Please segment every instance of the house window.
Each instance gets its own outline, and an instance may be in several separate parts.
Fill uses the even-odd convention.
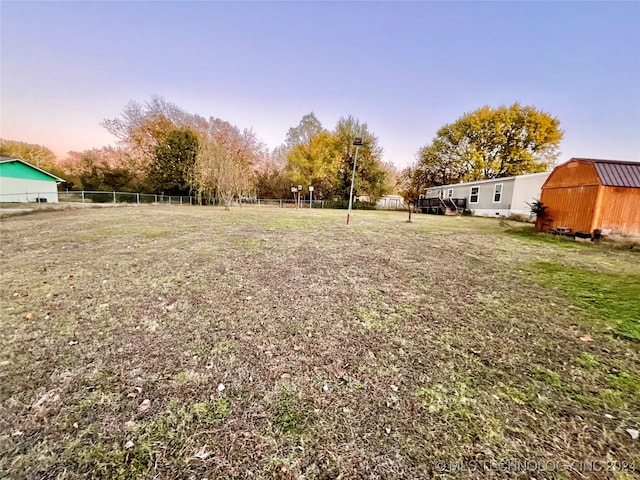
[[[494,188],[494,197],[493,202],[498,204],[501,200],[502,194],[503,184],[496,184]]]
[[[469,203],[478,203],[479,199],[479,187],[471,187],[470,197],[469,199]]]
[[[453,189],[449,189],[448,192],[448,198],[452,198],[453,196]]]

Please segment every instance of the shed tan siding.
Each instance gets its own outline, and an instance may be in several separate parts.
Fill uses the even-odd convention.
[[[574,231],[591,232],[598,192],[601,187],[600,180],[593,164],[585,162],[570,162],[555,169],[544,184],[542,190],[540,200],[547,207],[545,228],[554,229],[563,227],[570,228]],[[543,228],[539,224],[539,229]]]
[[[595,207],[599,189],[603,188],[598,185],[588,185],[590,186],[560,187],[547,189],[543,189],[541,196],[541,202],[548,207],[545,213],[548,220],[546,227],[552,229],[556,229],[562,227],[571,228],[573,232],[590,232],[595,211]]]
[[[599,217],[595,219],[595,224],[594,229],[599,228],[606,232],[611,230],[611,233],[623,233],[629,235],[640,236],[640,188],[610,187],[602,187],[603,190],[601,208]]]
[[[616,233],[640,236],[640,188],[632,186],[618,186],[604,185],[599,175],[595,162],[601,167],[608,161],[598,160],[573,159],[567,163],[556,168],[543,185],[540,200],[547,208],[544,219],[538,219],[536,225],[538,230],[548,229],[569,228],[574,232],[587,232],[593,234],[594,230],[601,229],[604,234]],[[629,170],[637,169],[637,165],[632,167],[613,161],[609,161],[611,165]]]
[[[588,162],[574,160],[555,168],[543,186],[543,188],[566,187],[571,187],[587,185],[601,185],[597,172],[593,164]]]

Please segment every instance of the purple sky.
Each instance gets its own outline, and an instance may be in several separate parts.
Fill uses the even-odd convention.
[[[101,119],[117,117],[129,100],[144,102],[156,94],[194,114],[219,117],[242,128],[251,127],[270,148],[282,143],[289,127],[297,125],[303,115],[313,110],[326,128],[333,128],[340,116],[352,114],[367,123],[385,151],[385,159],[401,167],[413,162],[417,149],[431,141],[440,127],[483,105],[498,106],[516,102],[537,107],[558,117],[565,132],[560,161],[575,157],[640,160],[640,2],[407,2],[321,2],[233,2],[1,2],[1,38],[0,135],[4,138],[46,145],[62,158],[68,150],[79,150],[116,143],[100,124]]]

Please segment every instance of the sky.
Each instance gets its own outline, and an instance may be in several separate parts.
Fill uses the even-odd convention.
[[[103,119],[119,117],[128,101],[145,102],[158,95],[191,113],[220,118],[242,128],[251,128],[270,149],[282,144],[289,128],[296,126],[304,115],[313,111],[325,128],[332,129],[341,116],[353,115],[366,124],[384,150],[384,160],[402,168],[415,161],[417,151],[432,140],[439,128],[482,106],[531,105],[558,118],[564,132],[559,162],[575,157],[640,160],[640,2],[141,2],[16,2],[0,1],[0,134],[2,138],[46,145],[62,159],[68,152],[115,144],[117,140],[100,125]]]

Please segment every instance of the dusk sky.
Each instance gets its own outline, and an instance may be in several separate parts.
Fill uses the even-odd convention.
[[[0,2],[1,31],[1,138],[45,145],[63,159],[69,150],[81,150],[115,143],[115,139],[99,124],[105,118],[116,118],[130,100],[144,102],[156,94],[191,113],[221,118],[241,128],[251,128],[271,149],[283,142],[288,129],[296,124],[312,110],[325,127],[332,130],[340,116],[352,115],[367,123],[384,149],[384,159],[402,167],[412,163],[419,148],[431,141],[440,127],[486,104],[495,107],[516,102],[537,107],[558,118],[565,133],[559,162],[578,157],[640,160],[640,2],[407,2],[258,2]]]

